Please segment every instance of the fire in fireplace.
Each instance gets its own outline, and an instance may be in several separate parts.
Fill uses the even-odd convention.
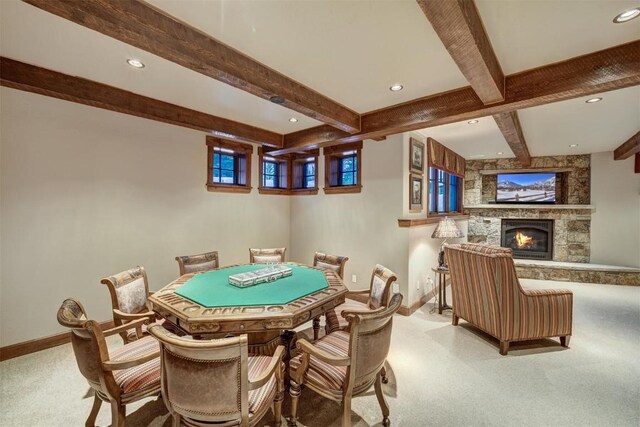
[[[527,259],[548,260],[552,259],[553,237],[553,220],[502,219],[501,246],[513,249],[513,258]]]

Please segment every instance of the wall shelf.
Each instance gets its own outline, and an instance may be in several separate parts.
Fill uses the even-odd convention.
[[[481,204],[479,205],[465,206],[464,210],[505,209],[513,210],[524,209],[547,210],[588,210],[595,211],[595,205],[560,204]]]
[[[442,217],[430,217],[426,218],[398,218],[398,226],[402,228],[407,228],[414,227],[431,224],[435,224],[439,223]],[[464,220],[469,219],[469,215],[463,214],[459,214],[455,215],[446,215],[450,218],[454,220]]]

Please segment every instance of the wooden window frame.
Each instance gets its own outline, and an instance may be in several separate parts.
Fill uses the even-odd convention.
[[[260,194],[265,194],[286,195],[290,194],[291,172],[291,155],[274,156],[270,156],[268,152],[265,152],[263,148],[259,146],[258,151],[259,164],[258,162],[259,176],[259,183],[258,190]],[[284,168],[285,185],[276,187],[267,187],[263,186],[264,174],[264,158],[265,156],[273,158],[278,165],[278,185],[280,185],[282,181],[282,169]]]
[[[325,185],[324,190],[325,194],[360,193],[362,188],[362,152],[363,144],[361,140],[360,142],[348,144],[342,144],[335,146],[323,148],[325,168]],[[357,160],[357,167],[356,174],[357,184],[348,186],[336,185],[331,185],[332,168],[339,167],[340,160],[346,156],[351,156],[343,153],[356,151],[355,156]],[[335,173],[339,175],[339,170]]]
[[[292,195],[317,195],[319,190],[318,182],[319,178],[318,174],[319,166],[319,161],[318,161],[320,152],[318,148],[304,153],[293,153],[291,156],[291,177],[290,182],[291,186],[290,191]],[[305,181],[304,171],[305,165],[312,161],[315,165],[315,178],[314,180],[316,186],[309,188],[304,187]],[[300,164],[302,167],[302,178],[303,187],[295,187],[298,177],[297,168]],[[314,160],[307,160],[311,158]]]
[[[207,156],[207,170],[206,187],[209,192],[250,193],[252,189],[251,184],[251,159],[253,151],[253,145],[234,141],[225,140],[210,136],[206,136]],[[233,155],[237,174],[236,180],[244,180],[245,184],[231,184],[215,183],[213,180],[213,156],[220,150],[229,150],[233,153],[224,153]],[[240,159],[244,159],[244,171],[240,167]]]
[[[427,168],[426,181],[426,191],[427,195],[426,202],[426,207],[427,217],[438,217],[463,215],[463,207],[462,203],[463,199],[463,189],[464,187],[463,178],[457,175],[434,166],[430,166]],[[437,177],[438,173],[436,171],[436,179],[434,187],[435,194],[432,194],[431,189],[431,170],[433,169],[444,173],[444,196],[445,210],[442,212],[438,212],[437,199],[437,192],[439,179]],[[457,208],[453,211],[449,210],[450,198],[450,181],[451,177],[455,177],[457,180],[457,193],[456,202]],[[436,211],[430,211],[432,197],[434,199]]]

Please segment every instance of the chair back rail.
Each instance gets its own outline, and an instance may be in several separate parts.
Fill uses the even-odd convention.
[[[175,258],[179,265],[180,276],[185,274],[213,270],[219,268],[219,258],[217,250],[205,253],[194,255],[177,256]]]

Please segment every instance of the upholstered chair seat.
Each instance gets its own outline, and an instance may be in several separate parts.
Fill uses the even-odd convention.
[[[341,279],[343,279],[345,266],[349,258],[344,256],[330,255],[320,252],[316,252],[314,255],[313,266],[320,269],[327,270],[332,270],[336,272]],[[317,340],[319,336],[320,324],[320,318],[316,317],[313,321],[314,340]]]
[[[391,299],[388,306],[364,312],[343,312],[349,324],[348,330],[339,330],[324,336],[312,344],[301,338],[295,345],[302,352],[290,361],[290,370],[291,384],[290,393],[292,400],[291,424],[295,427],[298,417],[297,410],[299,398],[302,392],[302,386],[332,400],[341,402],[343,411],[342,418],[342,427],[351,427],[351,397],[364,393],[373,385],[383,414],[383,426],[390,426],[389,409],[382,391],[382,379],[384,375],[384,365],[390,348],[393,316],[401,306],[402,294],[396,294]]]
[[[525,290],[520,286],[510,248],[495,247],[480,244],[466,243],[445,246],[445,256],[449,265],[453,302],[452,324],[457,326],[460,317],[500,341],[500,354],[507,355],[510,342],[538,339],[548,337],[559,337],[562,346],[568,346],[572,330],[572,292],[568,290]]]
[[[264,249],[250,248],[250,263],[280,263],[285,261],[285,256],[286,248],[276,248]]]
[[[205,253],[196,255],[178,256],[175,258],[179,265],[179,271],[181,276],[190,273],[202,272],[214,270],[219,268],[219,259],[217,250]]]
[[[114,350],[108,348],[105,337],[124,332],[130,327],[137,328],[149,319],[143,318],[115,328],[103,331],[97,322],[88,319],[81,303],[74,299],[65,300],[58,311],[57,317],[60,324],[71,329],[71,341],[78,367],[94,392],[94,403],[84,426],[94,426],[102,401],[110,402],[113,427],[121,427],[125,425],[125,405],[147,397],[159,395],[160,389],[160,373],[159,344],[154,338],[147,336]]]
[[[137,267],[124,271],[112,276],[101,279],[101,283],[105,284],[109,291],[111,298],[113,320],[116,327],[124,325],[140,319],[148,319],[151,323],[156,322],[156,317],[149,304],[148,297],[150,295],[147,276],[145,269],[138,265]],[[139,323],[137,327],[133,327],[122,331],[121,336],[125,344],[133,341],[143,336],[146,332],[146,326],[143,330],[143,323]]]
[[[284,347],[279,345],[273,356],[248,356],[247,335],[222,339],[206,340],[195,340],[190,337],[179,337],[162,327],[153,325],[148,330],[161,344],[161,378],[163,399],[173,418],[174,426],[253,426],[258,424],[273,404],[275,424],[279,426],[281,422],[281,407],[284,390],[282,357],[284,353]]]

